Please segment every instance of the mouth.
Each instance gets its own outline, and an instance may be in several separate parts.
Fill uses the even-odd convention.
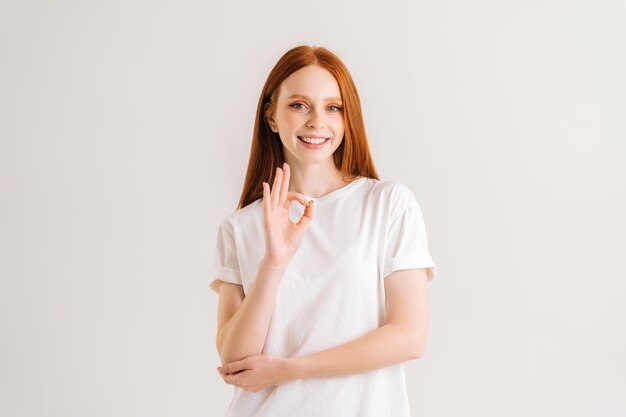
[[[313,137],[309,137],[297,136],[300,141],[307,145],[316,146],[321,146],[326,143],[332,139],[329,137],[325,138]]]

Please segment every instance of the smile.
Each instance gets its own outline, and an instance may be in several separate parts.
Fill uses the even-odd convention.
[[[299,139],[303,142],[308,143],[306,144],[318,145],[322,144],[329,140],[331,138],[316,138],[304,137],[298,136]]]

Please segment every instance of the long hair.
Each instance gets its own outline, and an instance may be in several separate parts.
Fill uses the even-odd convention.
[[[342,96],[343,108],[344,137],[340,145],[333,154],[335,166],[341,171],[345,182],[360,176],[379,179],[369,149],[358,92],[349,71],[340,59],[326,48],[306,45],[301,45],[291,49],[282,56],[269,74],[261,93],[257,108],[247,172],[242,192],[237,209],[245,207],[263,196],[262,182],[267,181],[271,184],[276,173],[276,167],[281,167],[285,161],[282,144],[277,133],[272,131],[267,121],[268,114],[276,106],[280,85],[289,75],[307,65],[316,64],[328,70],[336,79]]]

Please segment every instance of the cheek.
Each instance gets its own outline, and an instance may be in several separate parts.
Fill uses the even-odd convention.
[[[336,132],[340,132],[343,133],[344,131],[344,124],[342,119],[340,117],[338,120],[334,120],[333,124],[333,128]]]
[[[281,118],[284,124],[289,125],[293,125],[299,123],[300,119],[303,117],[293,112],[284,112],[281,116]]]

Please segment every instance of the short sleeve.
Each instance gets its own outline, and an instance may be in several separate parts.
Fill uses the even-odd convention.
[[[233,229],[230,217],[223,220],[220,225],[218,231],[216,245],[216,249],[213,268],[210,274],[211,283],[210,288],[218,294],[221,281],[242,285],[239,263],[234,237]]]
[[[428,281],[432,281],[436,275],[436,266],[429,252],[428,247],[426,228],[421,209],[410,190],[405,190],[411,194],[404,199],[405,205],[391,214],[387,228],[384,246],[383,279],[396,270],[427,268],[426,272]]]

